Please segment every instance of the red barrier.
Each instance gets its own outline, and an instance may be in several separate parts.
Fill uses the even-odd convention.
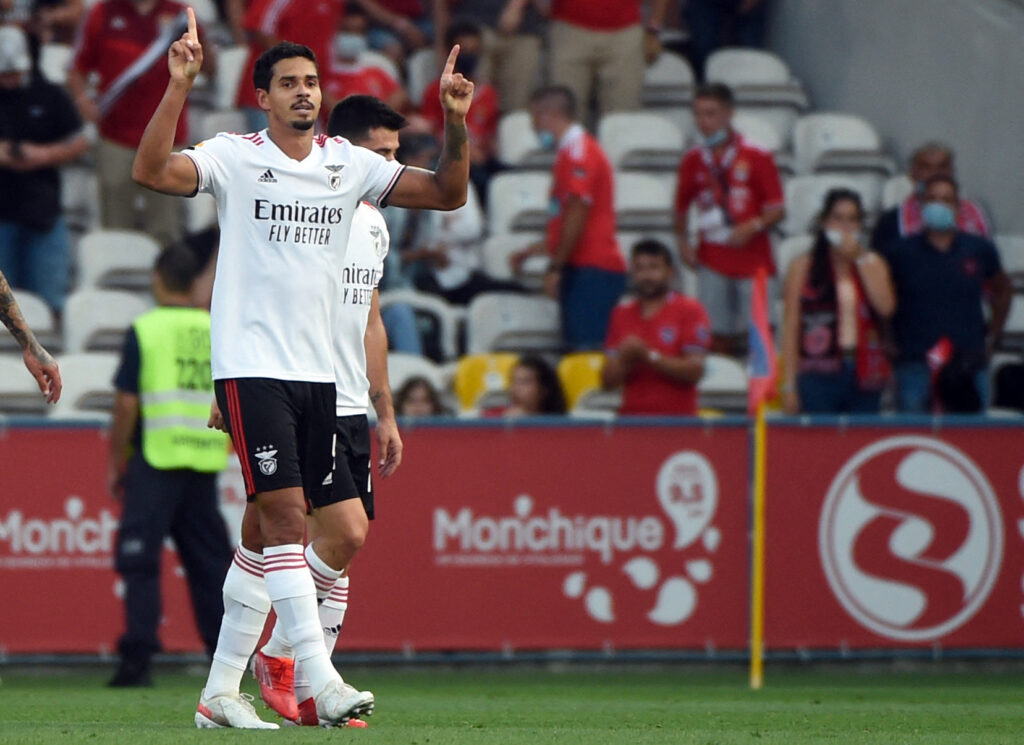
[[[1017,427],[959,428],[913,433],[878,427],[848,429],[772,426],[768,434],[766,636],[767,648],[904,647],[939,644],[944,647],[1019,647],[1024,639],[1022,580],[1024,573],[1024,470],[1024,431]]]

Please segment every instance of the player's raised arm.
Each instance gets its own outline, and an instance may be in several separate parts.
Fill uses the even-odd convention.
[[[433,171],[408,167],[396,184],[388,199],[388,203],[397,206],[413,208],[445,210],[455,209],[465,204],[469,177],[470,158],[466,118],[474,94],[474,84],[460,73],[453,72],[460,48],[456,44],[450,52],[440,79],[440,98],[445,117],[444,142],[437,169]]]
[[[132,176],[137,183],[160,192],[179,195],[192,195],[198,188],[198,173],[189,157],[172,152],[177,124],[189,92],[202,65],[203,51],[199,40],[194,10],[188,7],[188,27],[185,33],[170,46],[168,53],[169,83],[162,99],[143,135],[133,163]]]

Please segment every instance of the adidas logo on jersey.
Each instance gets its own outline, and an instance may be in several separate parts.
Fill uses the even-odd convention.
[[[277,180],[270,169],[267,169],[263,174],[258,177],[258,182],[263,183],[277,183]]]

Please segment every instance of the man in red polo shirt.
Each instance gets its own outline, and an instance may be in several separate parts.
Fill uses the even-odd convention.
[[[557,149],[550,200],[550,216],[545,240],[511,256],[513,268],[518,269],[529,255],[548,253],[551,259],[545,282],[545,292],[560,300],[564,336],[567,347],[574,350],[600,349],[605,337],[609,316],[624,291],[626,282],[625,264],[618,246],[613,199],[614,183],[612,166],[597,141],[576,120],[576,104],[572,91],[562,86],[554,86],[538,90],[532,97],[530,111],[534,128],[543,146]]]
[[[746,142],[732,129],[733,95],[728,86],[718,83],[698,86],[693,103],[695,121],[703,143],[685,154],[680,164],[675,209],[676,232],[681,259],[698,272],[698,298],[711,317],[714,351],[732,355],[741,352],[750,313],[751,280],[762,267],[772,277],[775,273],[769,232],[785,215],[783,192],[777,169],[771,154]],[[696,251],[688,240],[688,214],[692,203],[696,203],[699,242]]]
[[[669,289],[674,270],[669,248],[657,240],[644,240],[634,246],[631,258],[631,275],[637,296],[621,303],[613,312],[607,339],[602,381],[606,388],[624,387],[621,415],[695,415],[697,411],[697,384],[704,372],[704,360],[710,344],[710,329],[707,315],[699,302]]]
[[[96,151],[97,170],[100,186],[101,217],[104,228],[144,230],[166,246],[182,238],[180,200],[143,189],[132,181],[130,174],[135,151],[169,81],[165,51],[184,31],[185,6],[171,0],[104,0],[93,6],[78,35],[68,86],[83,119],[97,123],[101,138]],[[187,144],[186,115],[179,119],[174,142],[179,147]],[[86,79],[92,72],[99,76],[98,98],[94,100],[88,96]]]
[[[551,4],[550,44],[552,82],[569,87],[582,107],[587,107],[596,89],[600,114],[615,110],[640,109],[645,59],[657,55],[658,37],[667,10],[668,0],[652,0],[646,30],[642,23],[641,0],[618,0],[599,2],[592,0],[553,0]]]
[[[242,24],[249,38],[249,56],[240,81],[236,104],[247,116],[247,131],[260,131],[267,125],[266,116],[259,107],[251,75],[255,62],[264,51],[284,40],[306,45],[311,48],[322,65],[331,58],[333,40],[344,12],[343,3],[332,0],[253,0],[246,9]],[[326,76],[326,70],[320,70],[321,78]]]

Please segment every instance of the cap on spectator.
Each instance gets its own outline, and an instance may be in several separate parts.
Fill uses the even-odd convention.
[[[26,36],[20,28],[13,26],[2,26],[0,30],[0,74],[19,72],[28,72],[31,68],[31,63]]]

